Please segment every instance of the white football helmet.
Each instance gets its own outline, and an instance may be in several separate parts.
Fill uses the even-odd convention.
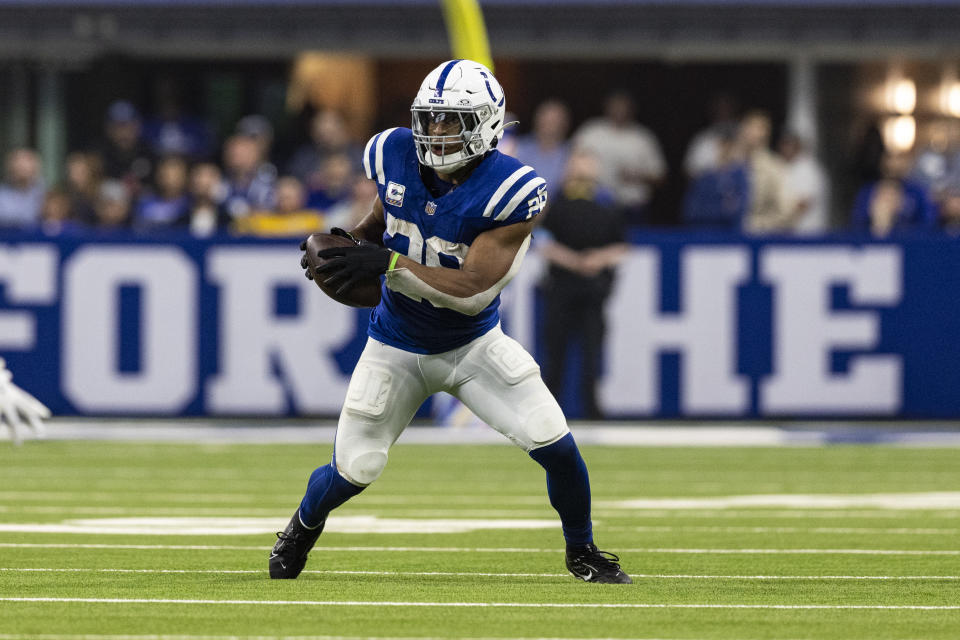
[[[489,69],[482,64],[469,60],[450,60],[438,66],[426,76],[411,107],[413,135],[420,163],[443,173],[451,173],[495,147],[503,134],[505,110],[505,96],[502,88]],[[450,126],[457,133],[430,136],[429,129],[431,123],[459,123],[459,131]]]

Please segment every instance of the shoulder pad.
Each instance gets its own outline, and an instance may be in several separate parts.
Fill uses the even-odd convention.
[[[533,168],[516,161],[504,165],[507,169],[503,171],[495,189],[485,204],[482,216],[498,221],[520,222],[540,213],[546,205],[547,194],[545,180],[537,175]]]
[[[363,157],[363,165],[365,174],[368,179],[375,179],[379,185],[384,185],[386,181],[385,177],[384,158],[392,156],[400,150],[412,149],[413,139],[411,129],[397,127],[386,130],[371,137],[364,150]]]

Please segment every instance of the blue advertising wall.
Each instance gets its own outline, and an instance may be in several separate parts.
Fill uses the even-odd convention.
[[[600,397],[612,417],[875,417],[960,418],[960,245],[946,237],[916,237],[881,243],[852,238],[813,240],[769,240],[682,234],[641,235],[621,268],[606,311],[608,332]],[[50,238],[9,235],[0,240],[0,350],[19,384],[43,400],[57,414],[182,416],[205,415],[336,415],[353,366],[364,344],[367,311],[345,308],[331,301],[301,274],[297,241],[205,240],[182,237],[144,239],[132,236]],[[504,295],[505,329],[537,355],[537,286],[541,264],[533,252]],[[577,400],[566,395],[561,400],[575,415]]]

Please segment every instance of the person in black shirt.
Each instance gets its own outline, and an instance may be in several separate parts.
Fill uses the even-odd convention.
[[[569,160],[559,195],[549,206],[543,227],[550,235],[540,250],[550,266],[542,288],[545,302],[544,335],[547,358],[544,376],[545,382],[555,396],[559,397],[563,381],[569,345],[578,338],[581,344],[583,365],[579,372],[579,386],[585,417],[592,419],[603,418],[595,395],[605,331],[603,307],[612,290],[615,266],[621,261],[629,246],[625,242],[625,225],[620,212],[614,205],[612,195],[603,192],[599,186],[597,161],[593,155],[580,151],[573,154]]]
[[[141,137],[141,118],[139,112],[131,103],[124,101],[116,101],[109,106],[106,116],[105,135],[97,149],[105,177],[122,181],[131,195],[136,197],[149,185],[152,178],[154,159],[146,143]]]

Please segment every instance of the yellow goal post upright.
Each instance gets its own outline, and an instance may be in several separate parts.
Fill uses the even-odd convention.
[[[455,58],[468,59],[485,64],[490,70],[494,71],[486,29],[481,8],[477,0],[440,0],[453,55]]]

